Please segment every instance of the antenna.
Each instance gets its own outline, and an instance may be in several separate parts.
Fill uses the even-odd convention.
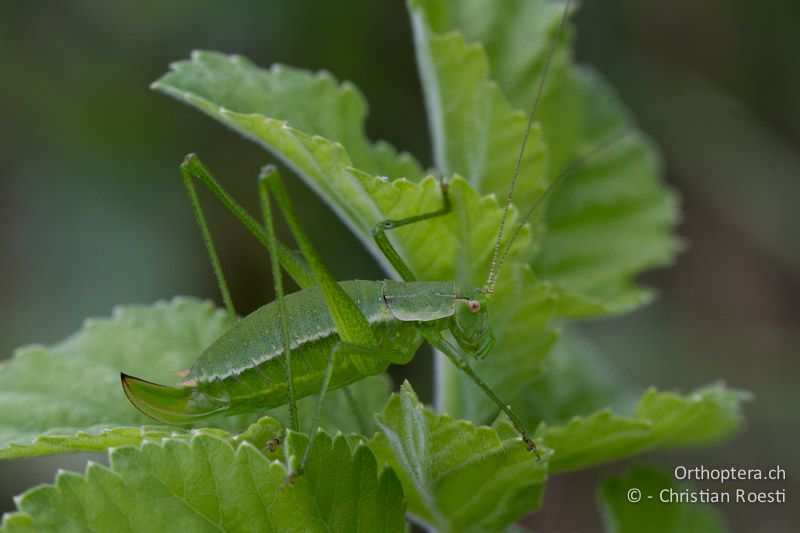
[[[627,135],[634,132],[629,126],[611,134],[603,140],[591,147],[591,149],[572,160],[568,166],[563,170],[559,174],[546,188],[530,207],[516,227],[508,244],[504,249],[497,264],[497,271],[499,272],[513,244],[524,226],[532,214],[538,209],[549,194],[569,176],[585,164],[590,159]]]
[[[530,113],[521,146],[513,172],[508,194],[502,216],[496,244],[494,249],[490,271],[485,286],[486,293],[491,295],[494,291],[498,269],[498,259],[500,255],[500,249],[505,225],[512,201],[515,188],[529,136],[542,95],[549,68],[556,49],[563,33],[570,10],[571,0],[566,0],[562,17],[558,29],[548,52],[540,81]],[[503,259],[513,241],[513,238],[503,255]],[[514,234],[515,238],[519,231],[518,229]],[[535,204],[540,204],[541,198]]]
[[[511,238],[501,254],[495,270],[498,273],[502,267],[513,244],[533,213],[541,206],[543,202],[564,180],[575,172],[588,161],[606,149],[629,135],[637,133],[633,125],[629,124],[611,133],[595,144],[588,150],[571,161],[545,189],[542,193],[534,202],[517,225]],[[638,117],[639,122],[647,123],[657,114],[678,103],[695,101],[714,104],[732,113],[741,113],[741,108],[728,102],[721,102],[715,98],[710,98],[703,94],[667,99]]]

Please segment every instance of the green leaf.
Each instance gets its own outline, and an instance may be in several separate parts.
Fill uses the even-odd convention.
[[[399,393],[394,395],[378,418],[381,431],[369,444],[379,460],[389,464],[398,474],[408,501],[409,511],[421,520],[442,531],[463,530],[497,530],[513,522],[522,515],[539,507],[546,474],[546,463],[536,461],[510,426],[503,424],[496,430],[488,427],[475,427],[467,421],[453,419],[446,415],[436,415],[422,406],[410,385],[406,382]]]
[[[62,434],[37,436],[32,438],[30,443],[22,444],[12,442],[0,450],[0,459],[30,457],[65,453],[88,452],[102,452],[109,448],[128,445],[137,445],[146,440],[155,440],[168,437],[175,434],[190,434],[185,430],[180,429],[174,430],[161,426],[141,426],[139,427],[121,427],[91,431],[79,431],[72,435]]]
[[[624,138],[583,162],[578,171],[568,177],[547,202],[543,238],[532,252],[536,273],[557,284],[561,297],[558,314],[571,317],[593,316],[627,311],[648,302],[652,293],[635,285],[632,278],[644,270],[669,263],[680,245],[671,233],[678,219],[676,200],[660,180],[660,163],[652,144],[637,131],[610,87],[590,70],[574,66],[570,58],[570,31],[556,49],[537,113],[547,157],[543,167],[550,182],[573,162],[622,132],[627,132]],[[479,121],[494,100],[480,93],[493,82],[474,80],[488,71],[512,103],[511,108],[529,110],[542,75],[546,56],[559,26],[565,4],[548,0],[513,0],[501,3],[484,0],[412,0],[411,6],[418,56],[437,154],[444,152],[447,171],[472,176],[468,160],[486,152],[467,127],[453,130],[457,124]],[[522,136],[515,131],[516,139],[506,139],[508,154],[497,153],[505,165],[511,165]],[[493,190],[503,195],[510,173],[507,168],[491,188],[480,187],[481,193]],[[469,43],[483,43],[483,49],[465,44],[460,54],[452,51],[462,39]],[[518,206],[529,206],[529,196],[514,196]],[[522,181],[531,186],[540,178],[528,176]],[[476,111],[465,102],[483,103]],[[442,139],[439,129],[451,134]],[[541,150],[534,144],[531,151],[538,154]],[[514,130],[506,120],[506,132]]]
[[[150,86],[197,107],[225,123],[224,109],[245,113],[252,113],[287,122],[300,131],[317,134],[346,146],[354,165],[366,172],[393,178],[404,177],[417,180],[423,175],[419,164],[407,153],[398,155],[386,142],[371,144],[366,139],[364,129],[367,105],[359,91],[349,82],[339,83],[325,70],[315,74],[275,63],[268,71],[257,67],[244,57],[236,55],[228,56],[216,52],[194,51],[190,61],[179,61],[171,65],[172,71]]]
[[[311,452],[308,471],[289,486],[283,487],[287,473],[282,463],[270,460],[249,443],[234,445],[219,437],[202,433],[189,440],[171,439],[143,444],[141,448],[127,447],[113,449],[110,453],[110,468],[90,463],[84,476],[66,472],[59,473],[55,484],[31,489],[17,500],[18,512],[4,516],[2,531],[63,531],[67,530],[138,531],[272,531],[298,530],[319,531],[405,531],[403,493],[396,476],[389,468],[378,473],[376,460],[365,445],[352,450],[343,436],[332,439],[322,432],[318,434]]]
[[[85,445],[92,449],[105,440],[110,444],[130,442],[136,430],[126,426],[144,425],[153,422],[133,407],[124,395],[119,380],[121,370],[158,382],[170,382],[176,380],[168,372],[187,368],[212,341],[228,328],[228,318],[210,303],[184,298],[177,298],[168,303],[161,302],[151,306],[128,306],[116,308],[111,318],[86,320],[82,330],[58,344],[48,347],[36,345],[20,348],[11,359],[0,367],[0,457],[15,456],[10,444],[31,444],[36,437],[75,437],[75,452]],[[254,417],[218,420],[221,427],[245,427]],[[56,440],[39,440],[39,450],[53,452],[65,442]],[[122,427],[116,431],[103,433],[105,429]]]
[[[653,295],[650,289],[640,287],[634,282],[635,276],[646,270],[671,263],[682,244],[672,231],[679,220],[677,196],[662,183],[660,158],[650,141],[634,129],[621,104],[608,86],[593,72],[582,70],[575,73],[572,80],[582,100],[581,138],[575,153],[580,156],[599,146],[604,146],[566,179],[550,198],[545,219],[547,229],[541,242],[540,252],[534,259],[535,270],[543,277],[556,283],[562,291],[559,313],[565,316],[577,317],[626,312],[649,302]]]
[[[68,453],[87,452],[104,452],[111,448],[125,446],[135,446],[147,441],[156,441],[168,438],[188,440],[198,434],[208,434],[234,442],[242,442],[246,441],[260,449],[265,449],[269,440],[280,438],[283,433],[283,426],[276,420],[270,417],[262,417],[240,434],[233,434],[216,428],[186,429],[177,427],[155,426],[121,427],[101,430],[95,433],[80,430],[75,435],[46,435],[34,437],[30,444],[20,444],[12,443],[6,448],[0,449],[0,459],[28,457]]]
[[[511,401],[516,415],[529,427],[535,427],[543,421],[551,425],[559,425],[565,423],[575,416],[588,415],[607,407],[624,409],[634,406],[641,390],[622,380],[604,355],[597,352],[588,339],[581,335],[577,328],[567,328],[561,335],[542,366],[542,372]]]
[[[557,34],[564,8],[564,1],[540,0],[508,0],[500,6],[491,0],[470,0],[462,1],[412,0],[411,7],[425,22],[431,33],[441,36],[453,32],[460,32],[470,43],[480,43],[488,59],[489,77],[497,83],[514,109],[529,111],[542,78],[547,55]],[[571,78],[574,72],[581,69],[571,62],[571,29],[568,23],[565,35],[555,50],[536,116],[541,126],[549,160],[548,165],[550,177],[576,155],[582,113],[586,112]],[[519,149],[519,140],[513,144]]]
[[[724,532],[728,530],[720,514],[711,505],[692,503],[664,503],[658,499],[662,490],[672,490],[679,493],[686,489],[697,490],[693,486],[676,482],[669,476],[655,469],[644,467],[634,467],[623,477],[609,477],[604,480],[598,492],[607,533],[707,533]],[[641,491],[641,501],[633,503],[629,500],[629,492],[632,488]]]
[[[461,33],[434,31],[428,22],[431,10],[445,10],[451,7],[448,3],[431,5],[427,2],[410,2],[417,56],[433,142],[434,159],[438,170],[446,175],[458,174],[464,176],[474,188],[482,193],[494,193],[501,198],[506,197],[527,124],[527,118],[523,111],[512,110],[496,82],[489,78],[489,66],[485,51],[480,45],[467,43]],[[517,205],[529,206],[543,191],[542,181],[544,174],[544,147],[539,139],[540,134],[537,126],[531,132],[520,170],[518,187],[514,194]]]
[[[714,385],[683,396],[649,389],[638,403],[635,417],[620,416],[606,409],[586,417],[575,417],[564,426],[540,427],[537,434],[554,453],[549,462],[551,471],[556,472],[573,470],[595,464],[618,459],[655,448],[706,445],[730,437],[742,427],[741,403],[750,398],[747,393],[727,389],[720,385]]]
[[[697,390],[687,396],[657,391],[652,387],[644,394],[636,410],[636,417],[653,421],[652,440],[667,446],[686,446],[703,445],[719,441],[737,432],[741,427],[744,421],[741,405],[744,401],[749,401],[753,396],[747,392],[727,389],[723,384],[713,384]]]

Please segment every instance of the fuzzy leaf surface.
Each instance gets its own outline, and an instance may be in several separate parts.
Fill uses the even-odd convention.
[[[469,8],[472,2],[456,3],[452,2],[436,3],[411,1],[410,5],[417,57],[428,114],[428,120],[433,142],[434,157],[437,169],[445,175],[459,174],[465,177],[475,189],[484,194],[493,193],[503,199],[507,194],[527,124],[526,112],[511,108],[497,83],[489,77],[490,69],[487,55],[480,43],[468,41],[456,26],[439,32],[435,29],[445,16],[443,12],[453,9]],[[530,132],[527,148],[521,162],[515,198],[517,205],[529,206],[543,190],[545,148],[540,139],[539,125]],[[494,11],[485,1],[484,8]]]
[[[515,196],[516,206],[527,207],[531,201],[525,187],[541,190],[542,182],[552,181],[570,164],[623,132],[623,137],[586,160],[557,189],[543,208],[542,239],[535,242],[530,257],[538,275],[556,284],[560,292],[559,314],[571,317],[603,315],[631,310],[647,302],[652,294],[632,281],[637,272],[669,263],[679,247],[671,232],[678,218],[675,196],[660,181],[660,161],[651,143],[634,128],[631,119],[607,83],[587,69],[574,65],[571,58],[571,31],[568,26],[566,35],[555,51],[536,116],[539,127],[526,152],[531,159],[521,170],[522,193]],[[494,100],[485,96],[478,100],[475,79],[488,70],[489,84],[499,86],[511,109],[529,111],[543,73],[545,61],[561,20],[565,3],[546,0],[513,0],[501,3],[490,0],[411,0],[410,5],[435,154],[443,154],[447,171],[473,177],[469,160],[487,153],[480,139],[460,124],[470,122],[459,114],[463,109],[474,124]],[[502,138],[511,154],[493,153],[507,167],[480,180],[482,192],[495,191],[503,198],[522,135],[506,120],[507,139],[495,132],[492,139]],[[462,40],[484,46],[466,45],[462,54],[453,53],[454,42]],[[471,109],[463,102],[479,102],[477,109]],[[486,124],[481,125],[484,134],[493,130]]]
[[[271,460],[249,443],[234,445],[218,436],[202,433],[189,440],[173,439],[145,443],[140,447],[115,448],[110,453],[110,468],[90,463],[84,475],[60,472],[54,485],[39,486],[22,495],[17,502],[19,512],[5,515],[1,531],[206,531],[405,531],[403,494],[399,481],[391,470],[378,471],[376,459],[363,444],[352,449],[343,436],[332,439],[322,432],[317,435],[308,463],[318,468],[310,468],[290,486],[282,488],[287,473],[282,463]]]
[[[393,395],[383,412],[377,417],[381,432],[369,444],[379,460],[390,465],[399,476],[412,514],[441,531],[494,531],[511,524],[522,515],[539,507],[546,477],[546,461],[537,462],[532,453],[528,452],[517,434],[506,423],[497,428],[476,427],[464,420],[455,420],[446,415],[436,415],[422,405],[407,381],[398,393]]]
[[[188,440],[199,434],[211,435],[235,443],[246,441],[260,449],[266,449],[268,441],[281,437],[284,431],[282,424],[272,417],[261,417],[240,433],[231,433],[221,429],[213,428],[186,429],[178,427],[156,426],[120,427],[104,429],[95,433],[84,431],[80,431],[73,435],[44,435],[35,437],[30,444],[19,444],[13,443],[7,448],[0,450],[0,459],[28,457],[79,452],[104,452],[111,448],[126,446],[136,446],[148,441],[158,441],[166,438]]]
[[[153,423],[133,407],[124,395],[120,383],[120,370],[163,384],[176,380],[169,372],[189,367],[207,345],[228,328],[228,318],[211,303],[185,298],[177,298],[169,302],[161,302],[151,306],[119,306],[111,318],[88,318],[81,330],[60,343],[49,347],[37,345],[20,348],[11,359],[0,366],[0,457],[14,457],[14,444],[29,445],[38,437],[73,437],[74,451],[83,451],[85,445],[94,450],[105,438],[109,445],[128,443],[136,439],[134,426],[146,426]],[[66,441],[40,440],[42,452],[54,453],[56,441],[63,451]],[[243,419],[220,420],[221,425],[247,427]],[[16,449],[27,456],[37,448]],[[111,432],[104,431],[112,428],[124,428]],[[148,427],[144,432],[161,430]]]
[[[606,409],[585,417],[575,417],[563,426],[541,427],[537,433],[547,447],[554,450],[549,462],[551,471],[558,472],[573,470],[591,465],[618,459],[656,448],[706,445],[733,436],[743,425],[741,403],[749,398],[748,394],[726,388],[720,385],[713,385],[696,391],[686,396],[650,389],[643,395],[636,408],[635,416],[621,416]]]
[[[586,337],[582,336],[577,328],[565,328],[545,361],[541,373],[514,398],[510,400],[516,415],[520,417],[527,427],[534,428],[542,422],[556,426],[564,424],[576,416],[586,416],[609,407],[621,412],[632,410],[641,395],[641,389],[634,387],[621,378],[604,355],[598,351]]]
[[[364,126],[368,106],[358,89],[349,82],[339,84],[333,76],[324,71],[314,74],[288,66],[276,64],[269,69],[261,69],[242,56],[203,51],[195,51],[190,61],[179,61],[171,65],[172,71],[153,83],[151,87],[198,107],[216,118],[225,113],[219,107],[237,112],[258,114],[291,124],[296,129],[321,136],[346,146],[354,165],[367,172],[393,178],[404,177],[417,180],[423,175],[420,166],[408,153],[398,154],[385,142],[371,143],[366,139]]]

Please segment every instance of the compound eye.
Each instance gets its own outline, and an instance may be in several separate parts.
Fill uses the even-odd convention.
[[[469,311],[475,313],[479,311],[481,306],[480,307],[480,302],[477,300],[471,299],[473,300],[468,300],[467,304]]]

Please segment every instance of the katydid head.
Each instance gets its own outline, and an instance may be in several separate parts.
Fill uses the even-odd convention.
[[[472,355],[477,359],[482,359],[488,354],[495,340],[490,328],[486,293],[482,290],[471,287],[460,290],[455,301],[455,310],[450,331],[458,344],[464,351]]]

